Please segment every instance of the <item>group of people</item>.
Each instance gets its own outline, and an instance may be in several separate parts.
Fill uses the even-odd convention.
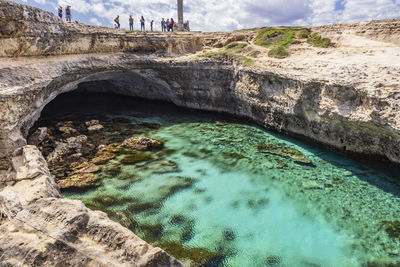
[[[162,32],[166,32],[166,31],[170,32],[171,30],[173,33],[174,29],[175,22],[172,17],[170,20],[168,18],[165,22],[164,18],[162,18],[161,25]]]
[[[129,20],[130,31],[133,31],[134,29],[133,24],[134,26],[134,20],[132,16],[133,15],[130,15]],[[118,14],[117,16],[114,20],[116,29],[120,29],[120,25],[119,16]],[[141,26],[141,30],[144,31],[145,31],[145,20],[143,16],[141,16],[140,22]],[[153,31],[153,27],[154,21],[152,20],[150,24],[151,30],[152,31]]]
[[[175,22],[173,18],[165,20],[163,17],[161,23],[161,28],[163,32],[167,32],[174,31]],[[129,17],[129,30],[132,31],[134,30],[134,20],[131,14]],[[141,27],[140,29],[141,31],[145,31],[145,18],[142,16],[141,15],[140,22]],[[120,22],[119,15],[117,15],[117,16],[114,20],[116,29],[120,29]],[[154,21],[155,20],[151,20],[150,25],[150,30],[153,31]]]
[[[161,28],[162,32],[167,32],[174,31],[175,22],[173,18],[165,20],[163,17],[161,23]],[[71,22],[71,7],[72,6],[68,5],[65,8],[65,14],[66,20],[67,22]],[[130,31],[134,31],[134,20],[131,14],[129,17],[129,21]],[[141,30],[145,32],[145,19],[142,15],[140,19]],[[117,15],[117,16],[114,20],[115,24],[115,28],[120,29],[120,22],[119,15]],[[58,15],[62,20],[63,18],[63,7],[59,5],[58,11]],[[150,30],[153,31],[154,20],[151,20],[150,25]]]
[[[67,5],[65,9],[65,13],[66,19],[67,22],[71,22],[71,6]],[[58,15],[62,21],[63,18],[63,10],[62,6],[59,6],[58,11]]]

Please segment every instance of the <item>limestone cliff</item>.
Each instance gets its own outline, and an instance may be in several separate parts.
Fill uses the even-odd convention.
[[[370,157],[375,157],[400,163],[400,73],[399,20],[370,22],[309,28],[311,32],[318,32],[332,39],[334,46],[327,48],[313,47],[303,40],[293,45],[290,57],[283,59],[267,57],[268,49],[255,46],[253,40],[259,30],[209,34],[193,33],[178,34],[148,33],[131,33],[73,23],[64,23],[51,14],[34,8],[0,0],[0,153],[1,209],[2,219],[0,229],[2,233],[1,251],[8,251],[4,257],[11,263],[21,261],[34,265],[51,265],[61,260],[53,257],[56,253],[73,253],[69,265],[81,261],[90,265],[130,265],[144,265],[158,260],[162,264],[180,264],[160,250],[150,247],[126,229],[113,223],[103,213],[90,211],[80,203],[61,199],[57,188],[49,174],[44,160],[34,147],[25,147],[28,130],[40,116],[42,109],[59,94],[76,89],[81,84],[85,84],[89,91],[99,92],[110,91],[119,94],[170,101],[180,106],[228,113],[250,119],[269,129],[304,138],[344,151]],[[213,51],[234,41],[240,41],[257,50],[261,55],[254,58],[254,65],[246,68],[233,60],[225,61],[200,57],[202,50]],[[33,253],[29,244],[16,245],[27,236],[31,239],[32,246],[36,247],[35,240],[42,238],[47,241]],[[18,246],[19,252],[14,255],[10,252]],[[112,234],[119,237],[111,240]]]

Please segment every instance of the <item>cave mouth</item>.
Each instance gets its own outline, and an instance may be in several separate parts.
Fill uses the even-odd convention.
[[[92,93],[97,84],[90,84],[90,88],[83,85],[78,90],[60,95],[47,105],[30,132],[29,141],[38,143],[38,130],[46,128],[47,136],[37,145],[47,159],[50,169],[64,196],[83,201],[89,209],[105,211],[110,218],[120,223],[151,244],[162,248],[183,262],[207,266],[360,266],[367,262],[394,262],[400,258],[392,253],[397,249],[400,206],[400,187],[392,182],[396,177],[384,172],[381,167],[352,160],[326,150],[266,131],[255,125],[220,114],[186,109],[164,102],[147,100],[109,93]],[[378,245],[375,238],[382,240]]]

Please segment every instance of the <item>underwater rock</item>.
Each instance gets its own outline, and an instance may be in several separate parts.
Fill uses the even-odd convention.
[[[362,265],[364,267],[400,267],[400,262],[398,262],[394,263],[389,260],[385,259],[386,260],[377,259],[373,259],[375,260],[369,261],[367,262]]]
[[[99,131],[100,130],[104,129],[104,126],[100,124],[98,120],[93,120],[85,122],[85,125],[89,128],[87,128],[89,132]]]
[[[223,239],[227,241],[234,241],[236,239],[236,235],[234,231],[231,229],[225,229],[222,234],[223,235]]]
[[[123,147],[134,149],[142,151],[147,151],[162,147],[163,143],[159,141],[155,140],[145,137],[132,137],[130,138],[125,140],[122,144]]]
[[[91,132],[95,131],[99,131],[105,128],[103,127],[105,126],[103,126],[99,124],[95,125],[88,127],[88,131]]]
[[[274,256],[268,256],[266,260],[265,265],[267,267],[278,267],[282,266],[282,261],[281,257],[273,255]]]
[[[260,198],[262,199],[249,199],[247,202],[247,206],[252,209],[259,209],[264,207],[268,205],[269,203],[269,199],[265,198]]]
[[[262,143],[264,144],[259,144],[257,148],[260,152],[267,153],[284,157],[289,158],[298,163],[307,164],[307,165],[312,164],[312,161],[300,151],[294,148],[288,147],[283,147],[268,143]]]
[[[108,165],[103,168],[103,172],[107,175],[112,176],[117,176],[121,171],[121,167],[118,165]]]
[[[174,241],[166,240],[168,241],[160,240],[152,240],[147,238],[153,245],[164,249],[168,254],[172,255],[179,260],[183,262],[185,266],[221,266],[220,264],[226,256],[218,252],[211,251],[204,248],[196,247],[186,247],[178,242]]]
[[[400,241],[400,221],[385,221],[381,222],[381,228],[383,228],[391,239],[396,239]]]
[[[96,173],[100,171],[100,167],[92,163],[86,162],[83,163],[78,165],[74,167],[73,166],[73,170],[72,174],[90,173]]]
[[[100,124],[99,120],[93,120],[85,122],[85,125],[88,127],[98,125]]]
[[[179,191],[188,188],[190,188],[196,181],[197,180],[189,177],[176,176],[172,176],[168,179],[173,180],[175,180],[175,183],[161,185],[158,187],[159,195],[160,195],[162,199],[164,199],[173,194]]]
[[[162,160],[160,161],[155,161],[148,164],[142,167],[142,169],[146,170],[150,170],[154,173],[158,174],[174,172],[178,172],[180,170],[177,163],[173,161],[169,160]]]
[[[75,188],[85,188],[93,186],[97,181],[99,177],[95,174],[91,173],[80,173],[72,175],[65,179],[57,180],[57,185],[58,185],[60,189]]]
[[[67,127],[63,126],[64,127],[59,127],[58,130],[63,133],[66,134],[70,135],[77,134],[78,134],[78,131],[75,129],[71,127]]]
[[[176,225],[182,225],[187,220],[185,216],[178,214],[174,215],[173,215],[169,221],[171,224]]]
[[[40,127],[31,135],[30,135],[27,141],[28,144],[37,146],[43,142],[47,136],[48,129],[46,128],[48,127]]]
[[[320,184],[315,181],[305,181],[302,183],[302,187],[305,189],[311,190],[314,189],[323,189],[324,187],[324,186]]]
[[[87,140],[87,136],[83,135],[81,135],[77,137],[71,137],[67,139],[65,143],[59,143],[56,147],[53,152],[52,152],[48,155],[47,160],[50,163],[62,160],[63,157],[69,154],[78,153],[78,151]]]
[[[138,152],[136,153],[135,153],[127,155],[123,158],[122,158],[120,162],[124,164],[134,164],[140,162],[147,161],[152,159],[152,157],[151,155],[147,153],[142,153]]]
[[[100,152],[102,153],[97,153],[93,159],[90,161],[95,164],[100,165],[107,163],[110,160],[115,158],[116,156],[115,154],[108,152]]]
[[[146,211],[160,208],[160,204],[155,202],[146,202],[134,201],[134,203],[132,203],[132,201],[129,202],[133,204],[128,205],[127,210],[128,210],[132,213],[135,214]]]

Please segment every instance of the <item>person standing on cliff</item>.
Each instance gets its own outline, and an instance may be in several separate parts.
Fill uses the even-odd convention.
[[[119,16],[118,14],[114,21],[116,24],[116,28],[119,29],[120,29]]]
[[[141,26],[141,30],[144,31],[145,31],[145,20],[143,16],[142,15],[140,20]]]
[[[58,15],[61,20],[62,20],[63,14],[63,8],[60,6],[59,5],[58,11]]]
[[[170,30],[170,23],[169,19],[167,19],[166,24],[166,28],[169,33]]]
[[[172,33],[174,30],[174,26],[175,22],[174,22],[173,18],[171,18],[170,22],[170,26]]]
[[[133,31],[133,27],[134,21],[132,15],[130,15],[129,19],[130,31]]]
[[[166,23],[164,19],[165,18],[162,18],[161,25],[162,32],[166,31],[165,27],[166,29]]]
[[[154,21],[153,19],[150,24],[151,31],[153,31],[153,27]]]
[[[66,20],[67,22],[71,22],[71,6],[67,5],[65,10],[66,14]]]

